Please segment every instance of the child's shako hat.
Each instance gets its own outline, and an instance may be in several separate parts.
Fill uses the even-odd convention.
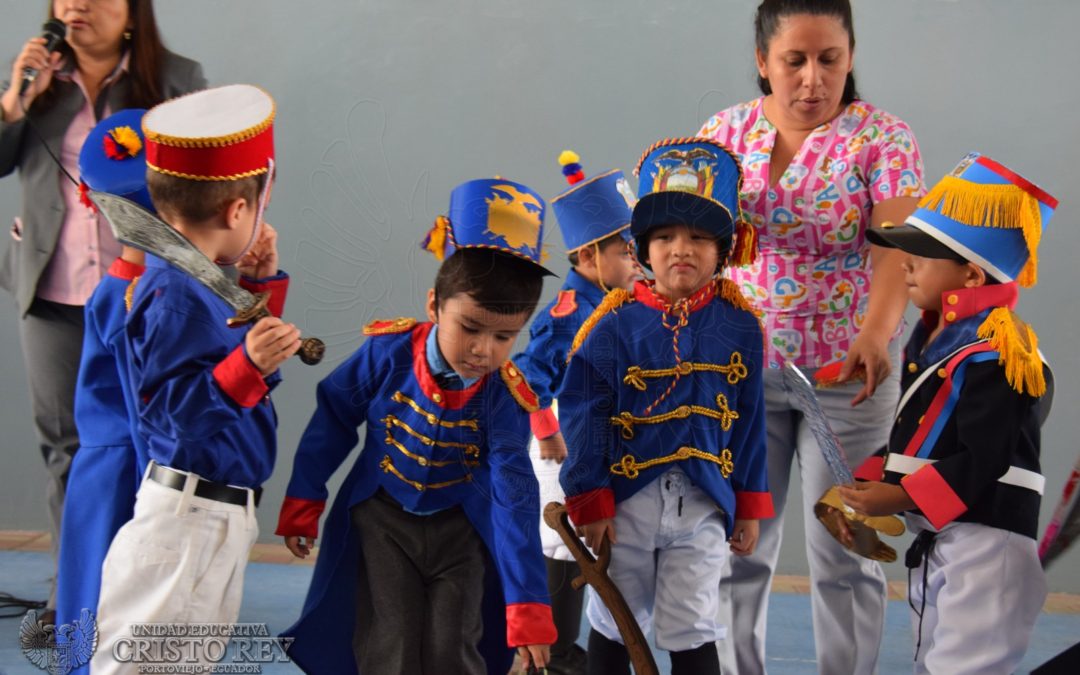
[[[449,209],[446,216],[439,216],[421,245],[441,261],[453,254],[457,249],[474,248],[500,251],[534,264],[547,275],[553,274],[542,266],[543,223],[547,205],[537,192],[522,184],[497,177],[493,179],[477,179],[459,185],[451,192]]]
[[[145,140],[141,130],[141,122],[146,110],[142,109],[126,109],[109,116],[98,123],[90,132],[79,153],[80,195],[84,204],[93,207],[86,194],[86,189],[116,195],[133,201],[151,212],[155,211],[146,186],[146,163]]]
[[[1037,249],[1043,229],[1053,216],[1058,200],[1008,168],[979,153],[970,153],[924,197],[904,225],[870,229],[866,235],[871,242],[882,246],[898,248],[922,257],[963,259],[979,265],[992,277],[1003,283],[1015,281],[1027,288],[1037,283]]]
[[[156,172],[187,179],[205,181],[230,181],[267,173],[272,169],[274,155],[273,127],[275,115],[275,102],[264,90],[251,85],[229,85],[196,92],[169,100],[151,109],[143,119],[148,167]]]
[[[631,241],[629,232],[632,211],[636,198],[622,171],[617,169],[611,170],[590,178],[585,177],[578,154],[566,149],[560,154],[559,160],[563,173],[571,187],[551,200],[551,206],[555,214],[568,253],[575,252],[618,233],[625,241]]]
[[[632,215],[631,232],[636,242],[638,259],[644,264],[648,253],[645,235],[653,228],[674,224],[684,224],[711,234],[722,241],[732,243],[730,263],[737,265],[749,264],[756,256],[756,238],[754,230],[742,216],[739,197],[742,180],[742,171],[737,155],[718,142],[700,136],[660,140],[648,148],[643,154],[634,173],[639,177],[638,200]]]

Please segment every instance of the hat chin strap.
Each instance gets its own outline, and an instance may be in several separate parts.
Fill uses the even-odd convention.
[[[273,178],[275,165],[273,158],[268,158],[267,163],[268,170],[266,175],[267,179],[258,198],[256,206],[255,226],[249,239],[243,250],[235,257],[228,259],[216,259],[215,263],[223,266],[234,265],[242,259],[252,248],[260,235],[262,230],[263,218],[271,185]]]

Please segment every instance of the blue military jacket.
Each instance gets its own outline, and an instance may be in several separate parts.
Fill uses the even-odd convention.
[[[424,348],[433,324],[401,319],[371,324],[364,329],[369,338],[361,348],[318,385],[316,410],[300,442],[277,529],[278,535],[315,537],[328,495],[326,482],[359,443],[359,427],[366,425],[364,444],[330,511],[313,579],[299,622],[285,633],[295,638],[290,657],[308,672],[356,672],[350,643],[355,623],[355,590],[360,567],[357,537],[351,530],[349,509],[382,488],[406,509],[419,515],[460,505],[489,550],[494,567],[486,593],[485,632],[481,647],[491,671],[505,673],[509,666],[507,645],[550,644],[554,640],[544,567],[536,521],[539,517],[538,488],[528,456],[528,413],[537,407],[536,396],[512,361],[461,391],[444,389],[435,382]],[[502,605],[504,617],[490,612],[493,597]]]
[[[615,506],[676,465],[724,511],[729,532],[736,517],[750,520],[774,514],[766,480],[765,419],[762,377],[763,341],[760,324],[731,281],[717,281],[694,294],[684,324],[647,282],[637,282],[632,293],[613,290],[583,328],[584,340],[572,355],[559,400],[569,454],[560,474],[571,518],[578,526],[613,516]]]
[[[572,269],[556,298],[539,312],[530,327],[530,339],[526,350],[513,359],[524,372],[527,380],[538,396],[540,409],[531,415],[532,432],[539,438],[546,438],[559,430],[558,421],[551,412],[552,401],[557,397],[565,375],[567,360],[573,341],[581,326],[595,310],[603,300],[604,294],[600,288]]]
[[[205,479],[243,487],[257,488],[271,475],[276,455],[276,414],[268,393],[281,379],[279,370],[264,378],[245,353],[244,342],[249,326],[229,327],[226,322],[236,314],[227,303],[184,272],[149,254],[146,270],[136,285],[126,326],[132,383],[137,399],[139,431],[147,443],[149,457],[159,464],[195,473]],[[271,311],[280,314],[288,278],[283,273],[260,283],[273,293]]]

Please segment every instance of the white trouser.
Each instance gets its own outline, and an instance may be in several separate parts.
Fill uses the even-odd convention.
[[[909,591],[913,637],[919,643],[920,622],[916,611],[922,611],[921,638],[914,667],[914,673],[984,674],[989,675],[1014,673],[1026,652],[1033,628],[1048,592],[1035,540],[1016,533],[975,523],[954,522],[945,526],[935,537],[929,560],[925,591],[923,585],[924,566],[911,570]],[[933,528],[923,517],[907,516],[908,527],[915,534]]]
[[[539,524],[542,548],[545,556],[553,559],[565,561],[574,561],[573,557],[569,550],[562,541],[560,535],[543,521],[543,509],[548,503],[553,502],[565,503],[565,495],[559,481],[559,473],[562,465],[554,460],[540,458],[540,449],[538,441],[535,436],[531,438],[529,452],[530,458],[539,486],[541,516]],[[551,407],[552,413],[557,415],[557,402],[553,401]]]
[[[685,651],[725,637],[726,628],[717,621],[720,577],[728,549],[723,516],[714,502],[678,468],[662,475],[630,498],[616,505],[615,538],[608,574],[621,592],[644,633],[654,628],[656,647],[670,651]],[[609,639],[622,642],[617,626],[603,602],[590,585],[587,615],[592,627]]]
[[[719,646],[722,672],[756,675],[766,672],[765,655],[768,598],[781,547],[786,498],[793,461],[797,460],[796,479],[801,485],[803,522],[811,585],[811,612],[818,672],[822,675],[869,675],[876,672],[879,648],[883,633],[887,593],[886,577],[878,563],[849,552],[834,539],[814,515],[813,505],[835,482],[820,449],[802,417],[787,396],[779,369],[767,369],[764,374],[766,413],[768,483],[778,517],[761,520],[759,542],[751,556],[729,558],[731,568],[721,582],[721,622],[731,627],[731,638]],[[849,402],[863,384],[850,384],[817,391],[818,399],[853,468],[886,444],[899,395],[898,354],[893,344],[893,373],[879,385],[874,396],[853,409]]]
[[[197,477],[190,473],[182,492],[146,479],[141,483],[132,519],[119,530],[111,545],[103,565],[101,592],[97,611],[99,640],[91,665],[92,674],[137,673],[148,658],[133,652],[132,624],[157,623],[183,624],[196,623],[235,623],[239,615],[245,567],[259,531],[254,511],[253,491],[248,491],[248,506],[235,505],[193,496]],[[196,658],[181,663],[213,663],[200,657],[201,645],[195,645]]]

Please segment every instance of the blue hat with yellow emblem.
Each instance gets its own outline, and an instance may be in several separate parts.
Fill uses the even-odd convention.
[[[571,187],[551,200],[551,205],[557,218],[562,236],[569,254],[619,233],[626,241],[630,240],[629,230],[632,210],[636,199],[622,171],[617,169],[605,172],[591,178],[585,178],[579,156],[571,150],[564,150],[559,157],[559,162],[563,169],[563,173]]]
[[[887,226],[869,230],[867,236],[871,243],[901,249],[922,257],[965,260],[977,264],[996,280],[1006,283],[1014,281],[1027,288],[1037,283],[1037,249],[1043,229],[1049,222],[1058,204],[1058,200],[1000,163],[978,153],[970,153],[924,197],[902,226]]]
[[[653,228],[667,225],[682,224],[704,231],[732,244],[729,262],[738,265],[751,263],[756,255],[756,237],[753,228],[743,219],[739,198],[742,179],[742,171],[738,158],[725,146],[711,139],[696,137],[663,139],[648,148],[643,154],[634,172],[639,178],[638,201],[632,212],[631,231],[636,243],[638,259],[644,264],[647,253],[644,236]]]
[[[439,216],[421,245],[441,261],[453,254],[457,249],[470,248],[489,249],[503,252],[533,263],[548,275],[553,274],[542,266],[543,221],[546,209],[545,203],[538,193],[525,185],[500,178],[471,180],[458,186],[451,192],[449,209],[446,216]]]
[[[99,122],[90,132],[80,151],[78,162],[81,181],[79,189],[83,203],[93,207],[86,194],[87,189],[111,194],[126,198],[137,203],[152,212],[157,211],[152,203],[147,189],[145,141],[142,130],[142,119],[147,110],[141,109],[126,109],[110,116]]]

